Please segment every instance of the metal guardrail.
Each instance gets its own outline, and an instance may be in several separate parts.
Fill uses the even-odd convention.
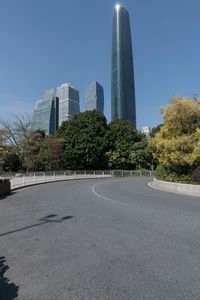
[[[152,171],[148,170],[113,170],[112,172],[112,176],[115,177],[134,177],[143,176],[152,177]]]
[[[4,177],[6,177],[10,179],[11,183],[11,189],[16,188],[21,186],[25,186],[40,183],[55,181],[80,178],[87,178],[87,177],[91,178],[102,177],[100,178],[111,177],[127,177],[146,176],[151,177],[152,175],[152,171],[146,170],[75,170],[77,171],[71,170],[66,170],[68,171],[42,172],[31,172],[11,174],[12,173],[3,173]]]

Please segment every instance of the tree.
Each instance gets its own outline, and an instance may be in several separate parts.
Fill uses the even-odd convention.
[[[160,131],[155,134],[154,138],[151,139],[150,146],[154,154],[153,156],[158,158],[159,163],[171,172],[174,172],[178,174],[187,174],[196,166],[200,164],[200,101],[188,98],[174,97],[169,106],[166,107],[163,112],[164,125],[161,127]]]
[[[35,170],[41,171],[45,170],[49,164],[48,155],[48,149],[47,144],[45,138],[45,134],[43,131],[39,130],[38,131],[32,132],[29,136],[24,147],[24,167],[25,167],[27,171],[37,171]]]
[[[130,157],[131,161],[136,168],[140,167],[143,168],[151,168],[153,159],[152,154],[149,147],[148,146],[148,141],[147,137],[143,134],[138,134],[138,139],[139,141],[134,143],[132,147],[131,145],[130,152]]]
[[[72,120],[63,122],[59,131],[60,137],[63,137],[65,142],[64,148],[63,161],[65,168],[78,169],[82,169],[103,168],[105,161],[105,153],[106,143],[105,136],[107,128],[107,123],[106,119],[103,114],[94,110],[92,111],[88,111],[75,115]]]
[[[14,114],[12,120],[5,120],[7,119],[0,118],[0,124],[3,130],[5,143],[14,146],[20,150],[22,146],[23,149],[23,143],[26,139],[29,134],[30,130],[31,119],[29,115],[22,115],[24,114],[18,115]]]
[[[137,132],[133,127],[131,123],[123,119],[116,119],[108,125],[108,130],[106,134],[106,139],[108,142],[108,149],[109,149],[106,154],[107,156],[107,160],[113,162],[113,166],[114,168],[118,168],[125,169],[133,167],[133,164],[130,157],[130,150],[132,146],[133,148],[134,143],[139,141]]]
[[[3,170],[7,172],[17,172],[19,169],[21,165],[20,160],[18,156],[15,152],[12,151],[12,149],[8,149],[10,150],[4,152],[3,159]]]
[[[48,137],[46,140],[46,141],[48,148],[48,156],[50,167],[49,165],[50,170],[57,170],[61,168],[62,166],[62,160],[64,149],[64,140],[63,138],[55,137]]]
[[[10,158],[18,157],[20,161],[20,165],[24,164],[23,163],[24,155],[24,148],[27,143],[28,138],[29,140],[30,131],[31,117],[27,115],[13,115],[13,116],[12,120],[5,120],[7,119],[0,118],[0,127],[1,125],[0,134],[0,145],[3,145],[4,149],[8,149],[6,148],[12,149],[11,154],[12,152],[12,156]]]
[[[151,130],[150,137],[154,137],[156,133],[160,130],[163,125],[164,124],[161,124],[157,125],[158,126],[152,128]]]

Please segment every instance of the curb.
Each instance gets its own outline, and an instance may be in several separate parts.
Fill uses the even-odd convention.
[[[180,190],[173,189],[173,185],[171,185],[171,189],[169,186],[168,188],[164,187],[161,185],[159,185],[159,181],[157,180],[156,179],[156,183],[153,181],[149,182],[148,185],[151,188],[162,191],[166,192],[173,193],[180,195],[183,195],[196,197],[200,198],[200,194],[199,192],[187,190],[188,191]],[[170,182],[167,182],[169,185],[170,187]],[[162,184],[162,181],[161,182]]]

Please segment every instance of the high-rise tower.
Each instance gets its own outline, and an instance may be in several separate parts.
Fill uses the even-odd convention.
[[[85,109],[88,110],[94,110],[94,109],[102,113],[103,115],[104,109],[104,94],[103,87],[96,81],[89,84],[86,89],[85,96]]]
[[[129,16],[128,12],[124,8],[117,4],[114,11],[113,15],[112,34],[112,69],[111,92],[111,108],[112,120],[119,118],[125,119],[131,122],[136,129],[136,120],[135,97],[134,72],[133,67],[133,60],[132,49],[131,34]]]
[[[80,92],[69,83],[65,83],[63,84],[57,88],[57,92],[56,93],[57,97],[59,97],[59,126],[61,126],[62,122],[68,120],[69,120],[76,114],[80,112],[79,93]]]

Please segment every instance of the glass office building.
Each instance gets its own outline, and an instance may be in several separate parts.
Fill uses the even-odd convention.
[[[35,131],[39,129],[44,130],[47,135],[55,135],[58,129],[58,125],[59,117],[58,119],[59,113],[59,101],[58,97],[52,97],[51,99],[47,100],[40,100],[37,102],[34,110],[32,119],[31,126],[32,131]]]
[[[96,110],[102,113],[104,112],[104,93],[103,88],[97,81],[90,83],[86,89],[85,94],[85,109],[88,110]]]
[[[56,90],[53,88],[51,89],[49,89],[44,92],[43,99],[46,100],[50,100],[55,96],[57,95],[55,94]]]
[[[135,96],[134,73],[133,66],[132,44],[131,39],[131,34],[129,16],[128,12],[124,8],[119,5],[116,5],[113,15],[112,34],[112,68],[111,91],[111,110],[112,120],[119,118],[123,118],[129,121],[136,127],[136,119]]]
[[[68,120],[69,120],[76,114],[80,112],[79,93],[79,91],[73,87],[70,83],[64,83],[59,87],[57,88],[56,93],[57,97],[59,97],[59,126],[61,126],[62,122]]]

